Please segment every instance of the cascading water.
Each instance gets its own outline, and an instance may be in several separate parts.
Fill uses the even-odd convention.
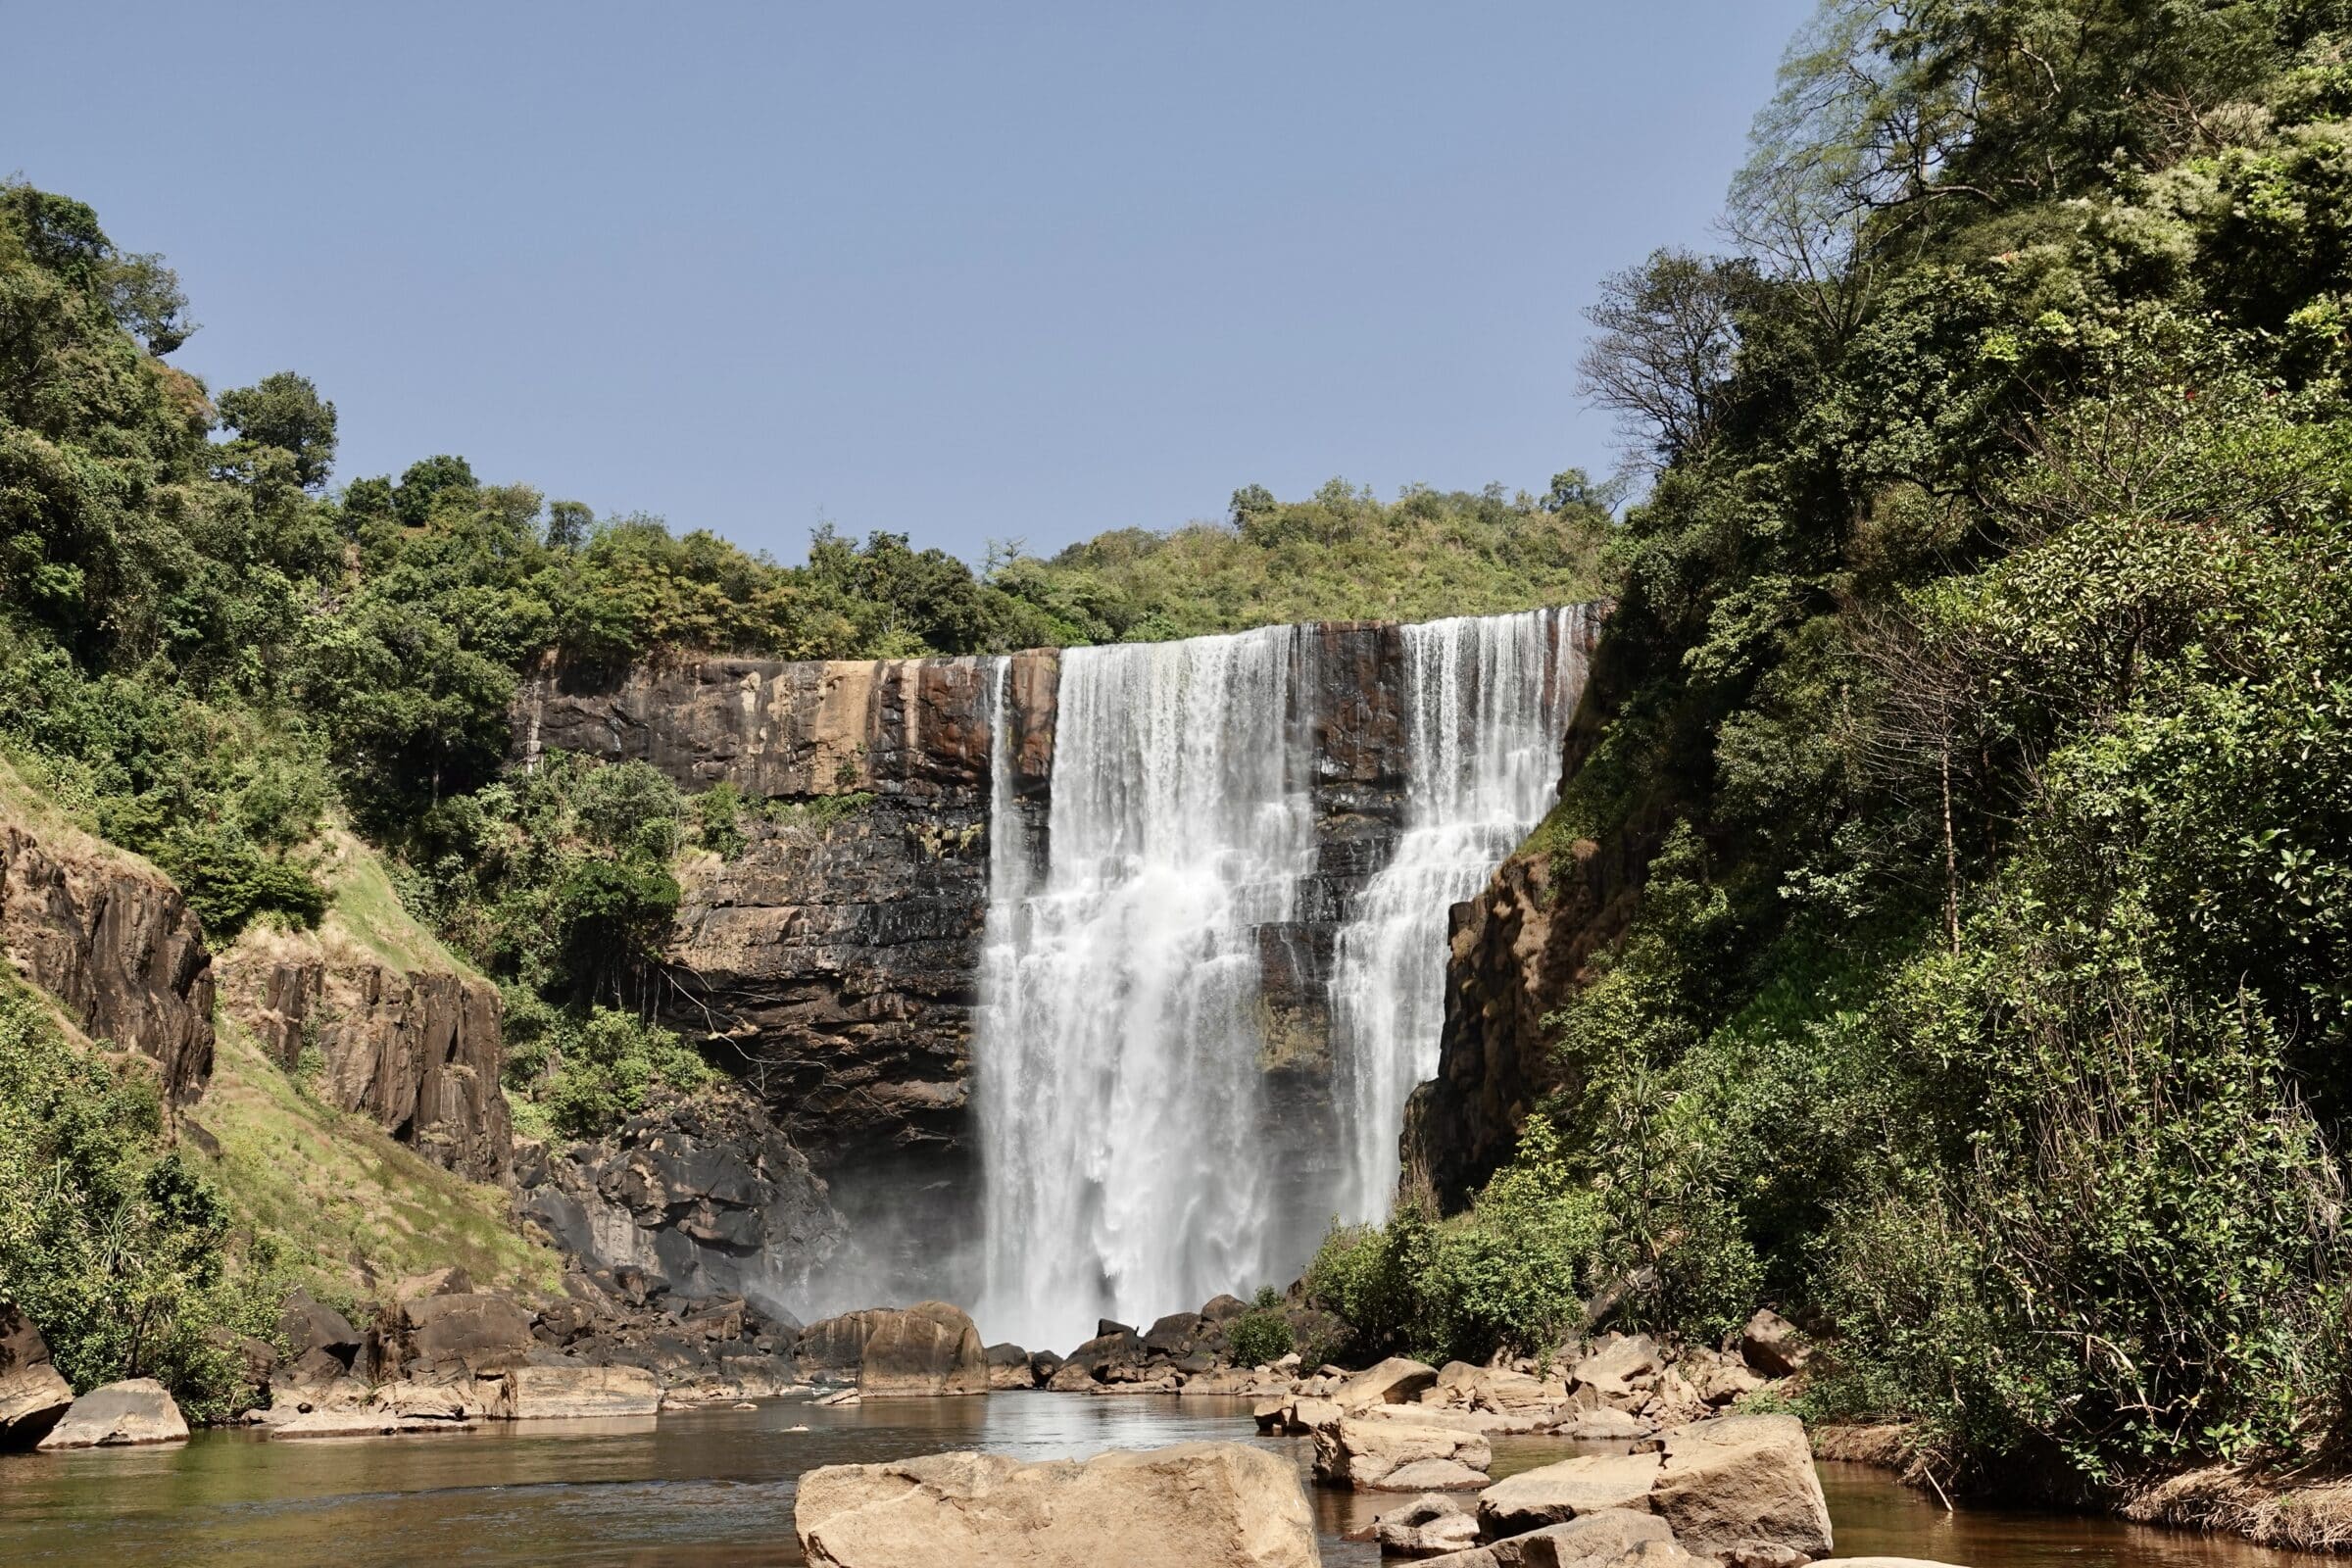
[[[1281,1255],[1263,1071],[1260,928],[1289,933],[1316,862],[1312,715],[1314,639],[1301,627],[1179,642],[1069,650],[1061,659],[1044,864],[1036,864],[1013,793],[1004,665],[998,667],[988,905],[975,1047],[983,1159],[986,1279],[978,1315],[990,1336],[1063,1348],[1091,1335],[1098,1315],[1134,1323],[1288,1274],[1305,1259]],[[1440,1039],[1446,916],[1540,819],[1555,781],[1560,735],[1581,688],[1591,612],[1580,608],[1405,626],[1400,693],[1408,781],[1396,853],[1345,911],[1330,979],[1335,1111],[1345,1157],[1327,1207],[1305,1219],[1382,1217],[1395,1188],[1402,1101],[1434,1068]]]
[[[1398,1140],[1405,1098],[1438,1066],[1449,909],[1470,897],[1541,818],[1555,788],[1564,727],[1582,687],[1591,609],[1576,607],[1502,616],[1449,619],[1402,627],[1409,773],[1402,835],[1391,859],[1359,897],[1338,938],[1331,996],[1340,1110],[1347,1162],[1336,1209],[1348,1221],[1380,1220],[1388,1213],[1399,1178]]]
[[[1001,722],[991,840],[991,884],[978,1026],[988,1274],[980,1320],[1028,1344],[1069,1344],[1091,1335],[1097,1315],[1143,1317],[1262,1276],[1270,1196],[1261,1130],[1256,926],[1288,919],[1314,854],[1305,753],[1291,714],[1297,628],[1276,628],[1231,636],[1069,651],[1060,665],[1047,864],[1040,882],[1012,821]]]

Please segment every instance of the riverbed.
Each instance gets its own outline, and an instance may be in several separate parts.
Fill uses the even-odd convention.
[[[1031,1461],[1189,1441],[1245,1439],[1292,1455],[1304,1477],[1312,1452],[1308,1439],[1256,1437],[1247,1400],[1036,1394],[818,1407],[800,1399],[680,1411],[637,1422],[494,1423],[474,1432],[392,1439],[271,1441],[244,1432],[206,1432],[180,1447],[0,1455],[0,1564],[208,1564],[224,1568],[563,1563],[660,1568],[801,1563],[790,1523],[797,1476],[820,1464],[883,1460],[953,1448],[985,1448]],[[1979,1510],[1951,1513],[1864,1466],[1822,1465],[1840,1554],[1907,1554],[1988,1568],[2318,1568],[2319,1558],[2101,1519]],[[1378,1563],[1376,1547],[1341,1537],[1400,1499],[1311,1488],[1327,1566]],[[1495,1439],[1496,1478],[1571,1455],[1579,1446],[1557,1438]]]

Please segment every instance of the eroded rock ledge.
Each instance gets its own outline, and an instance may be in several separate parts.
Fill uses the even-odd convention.
[[[25,981],[52,996],[84,1034],[156,1060],[168,1100],[180,1104],[197,1099],[211,1075],[214,1049],[214,964],[195,916],[177,888],[145,862],[61,823],[36,821],[13,808],[6,793],[0,793],[0,949]]]

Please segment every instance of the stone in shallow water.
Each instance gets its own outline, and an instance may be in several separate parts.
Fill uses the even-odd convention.
[[[1684,1426],[1665,1434],[1665,1463],[1649,1495],[1650,1506],[1670,1523],[1679,1542],[1696,1553],[1720,1555],[1748,1544],[1786,1546],[1814,1557],[1832,1550],[1831,1521],[1802,1426],[1792,1415],[1727,1416]]]
[[[1476,1545],[1478,1539],[1478,1520],[1455,1499],[1441,1494],[1424,1494],[1402,1506],[1377,1516],[1372,1534],[1386,1556],[1420,1557],[1437,1556]]]
[[[812,1568],[905,1568],[921,1563],[985,1568],[1317,1568],[1313,1518],[1292,1466],[1279,1455],[1242,1444],[1195,1444],[1139,1451],[1113,1451],[1089,1460],[1023,1465],[1004,1455],[956,1452],[878,1465],[827,1466],[802,1476],[795,1510],[795,1530]]]
[[[1400,1421],[1343,1418],[1316,1426],[1314,1472],[1316,1479],[1360,1490],[1446,1490],[1483,1485],[1492,1457],[1491,1445],[1483,1435],[1449,1428],[1411,1425]]]
[[[79,1396],[36,1446],[41,1450],[183,1442],[189,1437],[189,1428],[171,1395],[155,1379],[139,1378],[99,1387]]]
[[[1491,1542],[1606,1509],[1621,1508],[1647,1512],[1647,1496],[1663,1462],[1657,1453],[1626,1455],[1585,1455],[1512,1476],[1487,1489],[1479,1497],[1478,1512],[1482,1537]]]

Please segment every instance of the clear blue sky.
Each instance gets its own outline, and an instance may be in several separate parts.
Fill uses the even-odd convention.
[[[1562,466],[1609,466],[1607,420],[1580,407],[1572,370],[1596,279],[1663,243],[1703,244],[1784,45],[1811,0],[1286,4],[0,4],[10,67],[0,101],[0,169],[90,202],[120,245],[167,254],[205,327],[174,359],[219,390],[287,367],[313,376],[341,411],[343,479],[455,450],[490,480],[521,480],[607,512],[648,511],[796,560],[820,515],[855,533],[888,526],[975,559],[992,536],[1046,550],[1102,529],[1217,515],[1242,483],[1298,496],[1337,473],[1391,494],[1404,482],[1539,489]]]

